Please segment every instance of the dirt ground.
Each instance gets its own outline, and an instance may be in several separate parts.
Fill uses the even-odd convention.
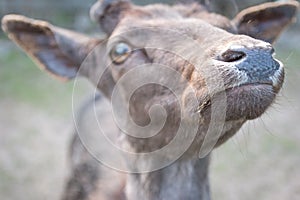
[[[264,200],[280,200],[284,199],[293,200],[300,200],[300,94],[299,90],[300,82],[300,57],[298,44],[300,40],[299,36],[286,34],[277,46],[280,50],[278,55],[286,65],[287,77],[283,90],[277,101],[262,118],[248,122],[238,134],[223,146],[214,151],[210,175],[213,195],[213,199],[232,200],[251,200],[255,199]],[[52,101],[45,101],[43,96],[29,96],[36,99],[33,103],[26,98],[31,87],[26,85],[17,94],[11,95],[7,88],[9,84],[17,80],[4,81],[4,79],[0,79],[1,87],[0,102],[0,200],[18,200],[22,199],[39,200],[57,200],[61,193],[64,181],[68,174],[67,151],[72,132],[72,119],[70,102],[71,90],[66,91],[63,84],[57,85],[54,79],[49,79],[40,72],[34,72],[39,74],[33,80],[47,80],[49,85],[56,85],[47,97]],[[289,44],[295,45],[287,49],[280,49],[280,47]],[[35,103],[40,100],[47,102],[44,104]],[[16,54],[21,53],[12,47]],[[35,81],[32,85],[36,87]],[[0,74],[4,69],[0,69]]]
[[[0,144],[0,198],[4,200],[39,199],[58,199],[62,190],[64,178],[66,175],[66,150],[70,134],[69,133],[70,126],[61,119],[50,117],[42,111],[37,110],[33,107],[9,100],[0,100],[1,111],[0,118],[1,123]]]

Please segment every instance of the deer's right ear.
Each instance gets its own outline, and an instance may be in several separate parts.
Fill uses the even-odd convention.
[[[234,18],[233,23],[237,26],[239,34],[245,34],[257,39],[263,40],[267,42],[273,43],[277,39],[280,34],[289,24],[295,20],[299,3],[294,0],[287,1],[279,1],[266,3],[248,8],[242,11]]]
[[[130,0],[98,0],[92,7],[90,10],[90,15],[91,19],[99,23],[104,32],[108,33],[106,34],[111,34],[119,22],[125,12],[131,9],[131,4]]]
[[[92,48],[99,44],[98,40],[72,31],[56,27],[44,21],[35,20],[18,15],[7,15],[2,20],[2,28],[7,33],[9,38],[19,45],[31,58],[33,58],[41,68],[62,79],[67,80],[75,77],[81,64]]]

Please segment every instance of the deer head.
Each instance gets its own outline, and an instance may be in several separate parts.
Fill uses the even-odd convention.
[[[98,39],[76,32],[57,27],[47,22],[30,19],[23,16],[11,15],[5,16],[2,21],[2,27],[9,37],[21,47],[43,69],[62,80],[68,80],[80,76],[86,77],[109,99],[113,102],[119,115],[116,120],[123,130],[128,133],[125,140],[132,152],[143,153],[152,152],[170,143],[180,131],[181,141],[192,136],[192,140],[185,149],[184,158],[191,159],[199,156],[199,148],[205,146],[204,153],[223,143],[238,131],[245,121],[260,117],[273,102],[283,83],[284,77],[284,69],[282,64],[274,58],[274,50],[272,45],[281,33],[294,19],[298,5],[296,1],[268,3],[243,10],[232,20],[217,14],[208,12],[205,8],[197,3],[185,4],[136,6],[128,0],[103,0],[97,2],[90,10],[91,18],[97,22],[106,35],[106,39]],[[173,148],[160,158],[166,159],[177,150]],[[205,138],[211,130],[212,135],[205,145]],[[174,145],[180,146],[180,142]]]

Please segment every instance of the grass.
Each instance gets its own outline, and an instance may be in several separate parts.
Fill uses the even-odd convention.
[[[300,49],[298,48],[278,48],[277,50],[276,48],[277,55],[276,57],[284,63],[287,67],[292,68],[298,68],[300,71],[300,65],[299,61],[300,55]]]
[[[32,62],[26,55],[16,48],[12,48],[8,53],[0,56],[1,61],[2,65],[0,69],[0,98],[12,99],[25,104],[28,104],[41,109],[46,109],[54,113],[61,114],[65,114],[70,113],[71,109],[71,102],[73,86],[73,82],[72,81],[64,83],[57,80],[51,76],[47,73],[37,68],[35,63]]]

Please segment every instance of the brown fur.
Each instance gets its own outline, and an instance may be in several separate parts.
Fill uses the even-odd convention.
[[[45,22],[14,15],[4,17],[1,25],[10,38],[24,49],[42,68],[64,80],[73,78],[78,74],[88,78],[108,100],[113,100],[113,90],[121,80],[120,95],[121,101],[129,100],[129,111],[133,121],[140,126],[155,125],[162,121],[164,114],[154,111],[152,122],[149,113],[153,106],[158,104],[165,109],[167,115],[165,124],[157,134],[150,138],[139,138],[126,135],[121,137],[117,128],[111,125],[110,136],[114,142],[121,141],[122,147],[131,152],[142,153],[152,152],[165,146],[173,140],[178,132],[180,121],[187,123],[181,137],[189,137],[193,128],[197,128],[195,138],[180,158],[165,168],[146,173],[121,173],[98,163],[81,143],[77,133],[71,145],[71,156],[72,172],[63,196],[64,200],[94,199],[163,200],[195,199],[210,200],[208,175],[209,155],[199,160],[199,150],[204,144],[211,123],[216,123],[214,127],[218,127],[218,116],[225,115],[225,122],[216,141],[212,147],[216,147],[222,144],[235,134],[246,121],[260,117],[273,102],[283,83],[284,73],[282,67],[273,57],[273,49],[271,45],[287,25],[293,21],[298,5],[294,0],[283,3],[269,3],[247,9],[240,13],[232,20],[217,14],[208,12],[204,7],[196,3],[175,5],[173,6],[158,4],[141,7],[133,5],[127,0],[106,0],[97,2],[91,11],[92,18],[96,20],[107,35],[107,40],[101,40],[60,28]],[[135,75],[146,79],[159,81],[163,84],[148,84],[138,89],[132,94],[127,93],[134,83],[129,80],[122,82],[122,77],[144,65],[149,65],[147,73],[141,71]],[[94,131],[92,117],[94,105],[90,102],[85,105],[76,122],[80,130],[79,134],[87,135]],[[119,42],[125,42],[134,48],[125,61],[118,64],[109,57],[111,49]],[[155,162],[136,157],[123,159],[129,171],[134,171],[141,166],[152,166]],[[226,96],[226,109],[220,109],[215,119],[210,118],[214,115],[213,107],[223,101]],[[86,57],[95,47],[97,47],[89,57],[89,65],[80,66]],[[96,98],[96,108],[104,108],[102,99]],[[161,157],[162,161],[166,160],[175,153],[171,152]],[[170,91],[163,83],[172,83],[174,90]],[[105,117],[109,113],[102,109],[99,113]],[[132,129],[134,133],[142,136],[143,132]],[[170,68],[156,68],[155,63]],[[120,116],[126,117],[123,112],[119,112]],[[115,124],[108,120],[105,124]],[[171,76],[162,76],[167,72]],[[181,97],[176,99],[175,93]],[[197,118],[197,124],[192,120]],[[191,93],[190,86],[195,92]],[[196,102],[192,99],[195,94]],[[213,129],[214,134],[219,131]],[[180,74],[179,79],[175,74]],[[109,69],[104,67],[110,65]]]

